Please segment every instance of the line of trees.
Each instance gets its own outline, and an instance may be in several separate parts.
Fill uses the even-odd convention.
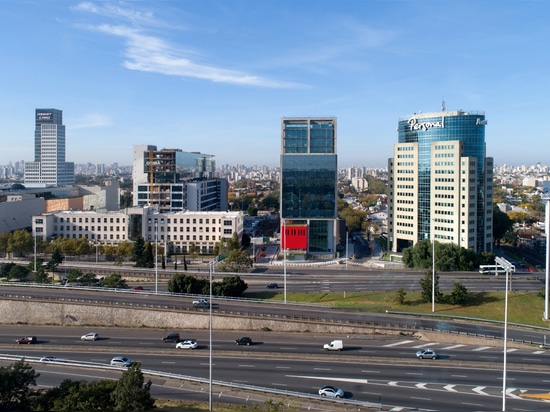
[[[118,380],[102,380],[90,382],[65,379],[56,387],[45,390],[33,389],[32,386],[37,386],[37,380],[40,375],[24,359],[6,367],[0,367],[0,411],[60,411],[148,411],[155,407],[155,402],[150,393],[151,381],[145,382],[138,362],[134,364],[124,371]]]

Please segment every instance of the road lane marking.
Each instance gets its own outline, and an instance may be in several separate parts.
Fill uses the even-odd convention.
[[[309,379],[322,380],[328,380],[345,382],[356,383],[362,383],[367,384],[369,380],[365,379],[346,378],[330,377],[313,376],[299,375],[285,375],[286,377],[297,378]]]
[[[492,347],[485,346],[483,347],[481,347],[473,349],[472,351],[483,351],[491,348]]]
[[[254,365],[237,365],[240,367],[250,368],[254,368],[256,366]]]
[[[458,392],[453,388],[457,385],[451,384],[453,385],[448,385],[444,386],[444,389],[451,392]]]
[[[472,391],[477,393],[481,395],[488,396],[490,396],[486,393],[482,391],[487,387],[483,386],[478,386],[474,388],[473,387]]]
[[[289,369],[292,367],[288,366],[276,366],[276,369]]]
[[[426,348],[437,345],[440,343],[434,342],[430,343],[428,343],[420,345],[414,346],[412,348],[420,349],[421,348]]]
[[[410,340],[406,340],[404,341],[396,342],[391,344],[383,345],[383,347],[391,347],[405,344],[410,343],[415,341]]]
[[[426,390],[429,388],[426,388],[427,383],[419,383],[414,385],[416,386],[414,387],[418,387],[417,388]]]
[[[449,350],[454,349],[466,346],[467,345],[460,344],[456,344],[458,345],[454,345],[442,348],[440,349]]]
[[[380,371],[374,370],[361,370],[362,373],[380,373]]]

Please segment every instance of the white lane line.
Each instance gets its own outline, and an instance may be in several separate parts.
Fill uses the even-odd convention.
[[[276,369],[289,369],[292,367],[288,366],[276,366]]]
[[[383,347],[392,347],[401,345],[410,343],[415,341],[409,340],[404,340],[406,341],[395,342],[395,343],[383,345]]]
[[[482,391],[487,387],[483,386],[478,386],[474,388],[471,390],[481,395],[490,396],[486,393]]]
[[[447,350],[454,349],[466,346],[467,345],[460,344],[456,344],[458,345],[454,345],[442,348],[441,349]]]
[[[444,386],[444,389],[451,392],[458,392],[453,388],[457,385],[452,384],[451,386],[451,384],[449,385]]]
[[[250,368],[254,368],[256,366],[254,365],[237,365],[240,367]]]
[[[473,349],[472,351],[483,351],[491,348],[492,347],[483,346],[485,347],[481,347]]]
[[[435,342],[431,342],[431,343],[422,344],[422,345],[413,346],[412,348],[425,348],[438,345],[440,343]]]
[[[362,373],[380,373],[380,371],[374,370],[361,370]]]
[[[334,377],[318,376],[295,375],[285,375],[286,377],[297,378],[309,379],[320,380],[328,381],[332,380],[333,381],[337,381],[355,383],[360,383],[367,384],[369,380],[365,379],[343,378]]]

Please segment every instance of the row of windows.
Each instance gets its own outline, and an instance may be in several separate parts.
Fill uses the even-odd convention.
[[[398,192],[397,191],[396,196],[401,196],[399,197],[406,196],[410,197],[412,196],[416,196],[416,193],[412,192]]]
[[[402,189],[413,189],[416,187],[413,185],[398,185],[395,187]]]
[[[456,197],[452,194],[442,194],[436,193],[434,197],[436,198],[443,199],[453,199]]]
[[[398,146],[397,149],[399,151],[411,151],[415,149],[415,147],[413,146]]]
[[[60,217],[59,222],[63,223],[64,221],[67,222],[80,223],[84,222],[85,223],[95,223],[96,218],[92,217],[90,218],[86,217],[82,218],[83,217],[75,218],[77,217],[70,218],[66,218]],[[103,219],[103,223],[125,223],[126,218],[122,218],[116,217],[118,218],[109,217],[111,218],[103,217],[105,218],[98,217],[97,219],[97,223],[102,223],[102,219]],[[54,217],[54,222],[57,222],[57,217]]]
[[[436,173],[434,174],[454,174],[454,169],[437,169],[433,171]]]
[[[72,226],[67,225],[65,228],[62,224],[59,228],[59,229],[62,233],[64,230],[69,231],[82,231],[83,227],[81,226]],[[111,227],[103,226],[103,231],[111,231],[111,232],[115,231],[117,232],[124,231],[124,227],[115,226],[117,227],[109,226]],[[102,231],[102,226],[97,226],[97,232],[98,231]],[[95,231],[96,227],[92,225],[90,231]],[[83,231],[89,231],[88,226],[85,226]],[[54,231],[58,230],[57,229],[57,225],[54,225]]]
[[[413,162],[399,162],[398,161],[397,166],[415,166],[415,163]]]
[[[435,150],[454,150],[454,145],[435,145]]]
[[[400,214],[396,215],[397,220],[398,219],[402,219],[413,220],[414,218],[414,216],[406,215],[398,215]]]
[[[453,186],[434,186],[434,190],[451,191],[453,191],[457,189]]]
[[[454,166],[455,164],[455,162],[436,161],[435,164],[435,166]]]
[[[452,183],[456,180],[453,178],[435,178],[435,182],[445,182]]]
[[[455,153],[436,153],[435,156],[435,158],[454,158]]]
[[[212,227],[205,227],[189,226],[185,227],[185,231],[183,226],[178,226],[170,227],[172,226],[166,226],[166,232],[178,232],[178,227],[179,227],[179,232],[211,232],[216,232],[216,226]],[[154,232],[156,228],[149,226],[148,228],[148,232]],[[161,233],[165,231],[165,226],[162,226],[157,230],[160,231]]]
[[[397,181],[415,181],[415,178],[413,177],[397,177]]]
[[[202,219],[204,218],[178,218],[180,219],[175,218],[171,219],[172,218],[166,218],[166,224],[177,224],[179,219],[179,224],[189,224],[191,223],[195,225],[198,220],[198,224],[210,224],[210,220],[212,224],[222,224],[222,219],[208,218]],[[154,224],[159,224],[163,225],[165,222],[165,218],[159,219],[148,219],[148,223],[151,224],[156,223]],[[223,223],[224,226],[232,226],[232,220],[224,220]]]
[[[59,234],[54,232],[54,237],[61,236],[66,238],[70,238],[74,239],[79,238],[84,238],[90,240],[113,240],[122,241],[126,240],[125,234],[103,234],[105,235],[97,234],[98,235],[92,234],[89,235],[80,233],[78,234],[62,234],[64,233]],[[38,233],[38,227],[37,230]]]
[[[454,211],[452,210],[435,210],[435,214],[444,215],[454,215]]]
[[[400,169],[402,170],[397,170],[396,173],[399,174],[414,174],[415,172],[414,170],[404,169]]]
[[[440,202],[435,202],[435,206],[438,207],[450,207],[454,208],[455,207],[454,203]]]
[[[408,212],[414,212],[415,210],[414,208],[398,207],[397,206],[397,211]]]
[[[413,154],[401,154],[397,155],[397,158],[413,158],[416,156]]]

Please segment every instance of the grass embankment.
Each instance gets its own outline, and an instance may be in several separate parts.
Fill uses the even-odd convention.
[[[432,314],[432,303],[421,303],[421,292],[406,292],[404,304],[399,304],[396,300],[397,292],[333,292],[331,293],[297,293],[287,294],[287,302],[293,302],[319,304],[341,309],[349,309],[375,312],[396,311]],[[435,303],[435,315],[462,316],[500,321],[504,321],[505,292],[469,292],[467,302],[464,306]],[[509,292],[508,297],[508,322],[536,326],[548,327],[550,324],[542,319],[544,310],[544,299],[538,292]],[[265,293],[249,294],[245,296],[250,297],[276,301],[282,301],[284,297],[281,292],[275,293],[264,292]]]

